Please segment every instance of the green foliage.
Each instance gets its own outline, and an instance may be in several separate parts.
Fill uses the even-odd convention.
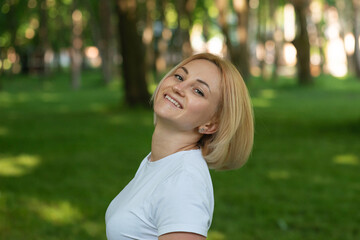
[[[178,19],[178,14],[173,3],[170,2],[166,4],[165,14],[165,18],[169,28],[174,29],[176,29],[178,26],[177,17]]]
[[[44,81],[36,77],[17,76],[5,81],[5,89],[0,95],[0,239],[105,239],[104,214],[109,203],[133,176],[140,162],[149,151],[152,131],[152,112],[148,110],[123,108],[120,103],[122,96],[118,94],[119,86],[101,87],[97,85],[102,74],[96,72],[85,72],[83,89],[76,91],[68,90],[68,78],[66,74],[58,74]],[[360,214],[357,210],[360,199],[360,187],[359,183],[360,157],[359,141],[360,129],[360,83],[354,79],[341,80],[327,77],[317,78],[314,88],[298,88],[295,79],[280,79],[275,83],[253,78],[250,86],[255,112],[256,129],[254,150],[248,163],[241,170],[224,172],[212,172],[215,195],[215,213],[208,240],[249,240],[257,239],[296,240],[359,240],[358,224],[360,220]]]

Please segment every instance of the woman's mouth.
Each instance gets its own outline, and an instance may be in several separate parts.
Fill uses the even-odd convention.
[[[174,106],[176,106],[178,108],[182,109],[182,108],[181,104],[174,99],[170,97],[170,96],[165,94],[165,99],[169,100],[170,102],[174,104]]]

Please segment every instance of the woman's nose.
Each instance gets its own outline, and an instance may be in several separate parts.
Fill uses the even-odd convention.
[[[181,96],[184,96],[184,88],[183,90],[184,86],[180,83],[173,85],[172,90],[173,88],[173,91]]]

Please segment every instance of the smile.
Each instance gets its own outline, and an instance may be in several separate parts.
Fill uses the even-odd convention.
[[[169,100],[171,103],[172,103],[178,108],[182,109],[182,106],[175,100],[168,95],[165,95],[165,99]]]

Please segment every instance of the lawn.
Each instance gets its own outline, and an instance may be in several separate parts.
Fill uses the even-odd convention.
[[[5,89],[0,93],[0,239],[12,240],[53,239],[106,239],[105,233],[104,214],[109,203],[132,178],[140,162],[150,149],[150,142],[153,129],[151,110],[125,108],[121,103],[123,94],[119,85],[115,83],[108,87],[100,85],[100,72],[88,71],[83,74],[83,87],[77,91],[69,90],[67,74],[57,74],[42,80],[37,77],[3,77]],[[213,222],[209,234],[209,240],[349,240],[360,239],[360,81],[349,78],[341,80],[328,77],[317,78],[315,86],[299,88],[292,79],[280,79],[276,82],[265,82],[260,79],[253,79],[249,86],[253,101],[256,122],[255,145],[250,161],[241,170],[220,172],[212,171],[215,199],[215,210]]]

